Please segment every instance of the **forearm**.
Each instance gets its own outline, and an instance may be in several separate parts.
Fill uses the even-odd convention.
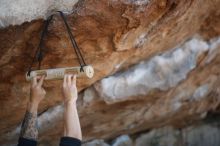
[[[24,119],[22,123],[20,137],[21,137],[33,140],[37,140],[38,136],[37,119],[37,114],[38,104],[33,103],[29,103],[27,109]]]
[[[69,137],[73,137],[81,140],[82,138],[80,123],[77,111],[76,102],[74,101],[70,101],[66,103],[65,102],[64,116],[64,136]]]

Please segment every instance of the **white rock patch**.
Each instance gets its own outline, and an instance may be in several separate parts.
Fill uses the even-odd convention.
[[[52,11],[60,10],[66,12],[71,12],[73,7],[78,1],[79,0],[0,0],[0,28],[3,27],[5,27],[11,25],[18,25],[23,23],[24,22],[28,21],[28,22],[35,19],[44,18],[44,19],[48,17]]]
[[[190,71],[196,67],[197,61],[198,56],[203,53],[209,50],[210,48],[207,42],[199,39],[193,38],[187,42],[182,46],[171,51],[165,52],[164,54],[156,56],[148,60],[142,62],[130,69],[122,73],[119,73],[109,77],[103,79],[96,84],[95,87],[99,94],[107,103],[111,103],[128,100],[130,97],[143,95],[147,95],[151,89],[159,89],[164,91],[177,85],[181,81],[185,79]]]
[[[142,5],[146,5],[151,1],[149,0],[122,0],[124,3],[129,4],[134,4],[139,6]]]
[[[219,55],[220,50],[219,52],[220,46],[220,37],[218,37],[216,38],[211,40],[210,43],[210,49],[208,55],[208,59],[207,57],[206,63],[210,63],[217,55]]]
[[[131,139],[128,135],[121,135],[123,136],[119,136],[115,141],[112,146],[133,146],[133,143]]]
[[[192,97],[193,99],[198,101],[205,97],[206,97],[206,96],[209,92],[209,85],[205,84],[206,85],[203,85],[196,89]]]

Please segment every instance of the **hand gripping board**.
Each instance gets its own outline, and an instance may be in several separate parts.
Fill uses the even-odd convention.
[[[88,65],[86,66],[85,67],[84,65],[83,70],[85,70],[80,72],[80,67],[75,67],[59,68],[51,69],[39,70],[35,70],[30,72],[30,76],[29,77],[27,72],[26,75],[26,80],[29,81],[34,77],[36,76],[40,76],[45,75],[45,80],[54,80],[63,79],[64,75],[67,74],[74,74],[78,77],[85,77],[92,78],[94,74],[94,70],[92,66]]]

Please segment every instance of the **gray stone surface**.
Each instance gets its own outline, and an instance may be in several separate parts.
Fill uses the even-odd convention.
[[[128,135],[121,135],[123,136],[119,136],[118,139],[117,137],[112,146],[133,146],[133,143],[131,139]]]
[[[111,146],[103,141],[105,140],[101,140],[97,139],[98,140],[94,140],[90,142],[85,143],[81,146]]]
[[[143,96],[148,94],[151,90],[155,89],[159,89],[164,91],[176,86],[179,83],[186,78],[189,73],[197,66],[197,60],[200,55],[206,51],[210,52],[210,57],[207,61],[212,58],[215,46],[218,46],[220,42],[219,38],[213,41],[209,45],[209,43],[196,37],[195,37],[185,43],[181,46],[175,49],[168,51],[163,54],[155,56],[149,60],[144,61],[124,72],[120,73],[116,73],[116,74],[103,79],[96,83],[95,87],[98,92],[99,96],[103,98],[105,102],[110,104],[127,100],[131,99],[136,96]],[[208,89],[208,85],[204,85],[195,93],[194,98],[199,100],[203,95],[207,93]]]
[[[51,12],[59,10],[66,12],[71,12],[73,7],[78,1],[79,0],[14,0],[0,0],[0,28],[3,27],[5,27],[9,25],[13,25],[22,24],[23,22],[30,21],[36,19],[42,18],[46,19],[51,13]]]

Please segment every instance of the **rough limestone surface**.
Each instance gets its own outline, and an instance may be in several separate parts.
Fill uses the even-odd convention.
[[[87,0],[73,1],[67,0],[47,1],[19,0],[15,2],[10,0],[0,0],[0,7],[0,124],[0,145],[15,145],[18,138],[21,122],[23,118],[29,98],[29,91],[30,85],[25,79],[25,74],[32,60],[39,41],[44,19],[54,10],[61,9],[68,12],[67,20],[87,63],[92,64],[95,70],[95,75],[92,79],[80,78],[76,81],[79,89],[78,107],[83,134],[83,141],[90,141],[96,139],[113,140],[119,135],[130,134],[137,134],[141,131],[166,126],[173,126],[179,128],[189,125],[204,118],[211,112],[220,112],[220,106],[220,11],[220,0],[117,0]],[[57,145],[63,129],[62,119],[63,107],[60,88],[63,81],[46,81],[44,85],[47,92],[46,98],[39,107],[39,123],[40,129],[39,146]],[[78,66],[77,58],[73,50],[61,18],[57,14],[50,25],[43,49],[44,58],[42,62],[42,68],[51,68],[73,66]],[[195,137],[196,133],[191,132],[191,138]],[[212,128],[208,126],[204,131]],[[38,65],[34,63],[34,68]]]
[[[103,141],[105,140],[99,139],[101,140],[96,139],[98,140],[94,140],[90,142],[88,142],[84,144],[81,145],[83,146],[111,146]]]
[[[122,135],[113,140],[109,142],[104,142],[104,140],[92,140],[94,141],[84,143],[84,145],[89,146],[94,146],[94,143],[98,143],[100,144],[96,146],[104,146],[108,145],[113,146],[219,146],[220,144],[220,138],[219,120],[215,121],[217,122],[205,123],[200,123],[196,125],[189,126],[182,129],[177,129],[173,127],[169,126],[168,126],[161,128],[157,128],[148,132],[142,132],[141,134],[131,135]]]
[[[179,130],[172,127],[165,127],[160,129],[156,129],[148,133],[143,134],[138,137],[135,141],[135,146],[162,146],[183,146],[181,145],[188,146],[219,146],[220,144],[220,138],[219,140],[220,132],[219,125],[217,124],[212,125],[214,124],[208,125],[210,124],[203,124],[205,125],[194,126],[188,127],[184,129],[179,129]]]
[[[133,143],[131,139],[128,135],[121,135],[123,136],[119,136],[113,143],[112,146],[133,146]]]
[[[57,11],[61,11],[69,13],[73,10],[73,6],[79,1],[77,0],[15,0],[17,1],[9,0],[1,0],[0,3],[0,28],[5,27],[11,25],[17,25],[27,21],[33,21],[31,20],[42,18],[47,19],[51,14],[56,12]]]
[[[133,97],[137,96],[146,95],[153,89],[159,89],[165,91],[176,86],[180,82],[186,78],[189,72],[193,70],[197,65],[197,61],[199,57],[202,53],[208,52],[214,48],[212,47],[220,46],[220,38],[219,38],[209,46],[208,43],[201,40],[196,39],[192,39],[179,48],[164,53],[153,57],[148,60],[140,62],[139,64],[124,72],[106,78],[101,80],[100,83],[96,83],[97,89],[100,96],[103,97],[106,102],[109,103],[128,100],[129,97]],[[196,92],[206,91],[206,90],[202,88]],[[194,94],[199,94],[198,92]]]

